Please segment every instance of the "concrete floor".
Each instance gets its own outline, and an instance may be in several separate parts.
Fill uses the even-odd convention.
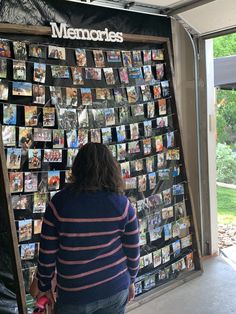
[[[236,314],[236,264],[228,264],[224,258],[220,257],[214,257],[209,259],[208,259],[203,262],[204,272],[202,276],[196,278],[173,290],[127,313],[129,314],[206,314]]]

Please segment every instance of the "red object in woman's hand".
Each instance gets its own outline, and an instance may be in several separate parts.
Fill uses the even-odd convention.
[[[44,312],[46,308],[46,305],[50,304],[50,301],[45,295],[41,297],[37,300],[36,305],[36,307],[33,312],[33,314],[40,313]]]

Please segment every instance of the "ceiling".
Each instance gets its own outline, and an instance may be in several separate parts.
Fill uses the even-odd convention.
[[[170,16],[180,20],[193,35],[209,38],[217,35],[236,31],[236,0],[158,0],[142,0],[134,1],[124,0],[120,1],[114,0],[69,0],[67,1],[81,2],[90,4],[138,12],[153,14],[158,14]]]

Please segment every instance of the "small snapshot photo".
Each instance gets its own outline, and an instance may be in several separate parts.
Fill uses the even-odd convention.
[[[26,44],[25,42],[17,41],[13,41],[13,48],[14,54],[14,58],[18,60],[27,60],[27,51]]]
[[[114,74],[113,69],[114,68],[103,68],[103,70],[105,78],[107,85],[114,85],[116,83]]]
[[[166,224],[163,226],[164,232],[164,237],[165,241],[166,241],[172,238],[172,223],[168,223],[170,224]]]
[[[106,52],[107,57],[107,61],[110,63],[114,63],[121,62],[121,58],[120,51],[118,50],[110,50]]]
[[[60,129],[53,129],[53,148],[64,148],[65,141],[64,138],[64,130]]]
[[[173,191],[173,195],[183,195],[184,193],[184,184],[180,183],[180,184],[173,185],[172,189]]]
[[[163,61],[164,59],[164,50],[162,49],[153,49],[152,52],[152,60],[157,61]]]
[[[148,173],[153,172],[154,172],[154,156],[150,156],[152,157],[147,157],[146,160],[146,170]]]
[[[78,49],[75,49],[76,62],[79,67],[82,67],[87,66],[86,50],[85,49],[81,49],[77,48]]]
[[[166,157],[167,160],[180,160],[180,152],[179,148],[175,148],[177,149],[168,149]]]
[[[56,78],[64,79],[68,79],[70,77],[69,68],[68,66],[55,65],[51,65],[51,68],[52,78],[58,79]]]
[[[162,63],[158,63],[160,64],[156,64],[156,79],[158,80],[162,80],[164,76],[164,64]]]
[[[24,61],[13,60],[13,79],[16,80],[20,80],[25,81],[26,79],[26,62]]]
[[[181,245],[180,240],[178,240],[172,243],[172,250],[174,254],[174,257],[176,257],[180,254],[181,250]]]
[[[57,87],[52,86],[48,87],[50,88],[50,95],[51,99],[50,100],[52,105],[56,105],[60,107],[62,103],[62,94],[61,87]]]
[[[142,285],[142,281],[135,283],[135,295],[138,295],[142,293],[143,292]]]
[[[192,234],[188,235],[185,237],[181,238],[181,245],[182,249],[183,249],[192,245],[192,235],[190,235]]]
[[[102,73],[101,68],[95,68],[89,67],[91,68],[85,68],[85,78],[88,80],[101,80],[102,76]]]
[[[62,161],[62,150],[60,149],[45,149],[44,152],[44,159],[43,161],[45,162],[56,163],[54,162],[59,163],[57,162],[61,163]]]
[[[46,46],[43,46],[34,44],[30,44],[29,47],[29,55],[30,57],[39,58],[45,59],[46,57]]]
[[[132,178],[125,179],[124,182],[125,186],[125,190],[133,190],[137,189],[137,178],[135,177],[130,177]]]
[[[97,67],[103,67],[105,66],[105,62],[104,55],[102,50],[93,50],[93,53],[95,65]]]
[[[4,39],[0,39],[0,57],[3,57],[10,58],[11,56],[10,41]]]
[[[157,266],[161,265],[161,248],[160,250],[154,251],[153,254],[153,262],[154,268],[159,267]]]
[[[192,252],[188,254],[185,259],[186,259],[186,267],[189,271],[190,270],[194,268],[193,257],[193,252]]]
[[[126,101],[127,101],[127,99],[126,94],[124,89],[121,88],[117,89],[119,88],[115,89],[114,90],[114,95],[116,103],[122,103]]]
[[[82,85],[84,84],[83,75],[82,68],[80,67],[71,67],[71,71],[73,83],[75,85]]]
[[[163,140],[162,135],[158,135],[160,136],[155,136],[155,144],[156,152],[162,152],[163,150]]]
[[[2,100],[7,101],[8,99],[8,94],[9,90],[8,86],[8,82],[1,80],[0,81],[0,100]],[[14,81],[13,83],[15,83]]]
[[[128,162],[124,162],[120,164],[121,170],[121,174],[123,179],[126,179],[130,177],[130,163]]]
[[[36,192],[38,189],[38,173],[32,172],[25,172],[24,181],[24,191],[27,192]]]
[[[21,154],[22,156],[21,148],[7,148],[7,168],[10,169],[20,169],[21,163]]]
[[[32,95],[32,83],[22,82],[12,82],[12,95],[15,96],[26,96],[31,97]],[[0,87],[1,89],[1,84]],[[1,96],[1,91],[0,94]]]
[[[148,174],[149,184],[149,189],[151,190],[155,189],[156,185],[156,174],[157,173],[153,172]]]
[[[171,169],[171,173],[172,177],[176,177],[180,175],[180,166],[178,165],[174,165]]]
[[[132,79],[142,79],[143,77],[143,76],[142,72],[141,67],[129,67],[128,70],[129,74],[129,78]]]
[[[70,169],[68,170],[66,170],[65,173],[65,183],[72,183],[72,170]]]
[[[124,123],[128,123],[129,119],[129,107],[127,106],[123,106],[119,108],[119,121],[122,125]]]
[[[140,153],[140,145],[139,141],[131,141],[133,142],[129,142],[128,145],[128,154],[135,154]]]
[[[78,148],[78,143],[77,130],[69,130],[71,131],[66,131],[67,147],[70,148]]]
[[[166,135],[167,144],[167,148],[171,148],[175,146],[175,142],[174,131],[172,132],[169,131]]]
[[[101,129],[90,129],[90,141],[94,143],[101,143]]]
[[[60,171],[56,170],[52,171],[48,171],[48,190],[51,191],[55,190],[59,190],[60,186]]]
[[[33,213],[44,213],[46,209],[47,195],[44,193],[34,193],[33,208]]]
[[[166,169],[162,169],[158,170],[158,176],[159,180],[163,181],[165,180],[169,180],[170,178],[170,169],[168,168]]]
[[[9,172],[9,176],[10,190],[11,193],[16,193],[23,192],[23,173],[21,172]]]
[[[87,142],[88,144],[88,130],[86,129],[78,129],[78,134],[79,148],[83,147]]]
[[[32,219],[26,219],[24,220],[19,220],[18,223],[18,228],[19,242],[21,242],[29,240],[32,238]]]
[[[156,119],[157,128],[163,128],[168,127],[168,116],[164,116],[166,117],[161,117]]]
[[[148,139],[144,139],[143,142],[143,151],[145,156],[151,154],[152,150],[151,138],[146,138]]]
[[[27,210],[25,209],[31,210],[32,208],[32,199],[31,195],[14,195],[11,197],[11,201],[12,207],[14,210]]]
[[[45,86],[43,85],[33,85],[33,103],[44,104],[45,104]]]
[[[161,99],[159,100],[158,101],[159,115],[165,115],[167,114],[167,110],[166,99]]]
[[[36,149],[37,148],[33,149],[28,149],[28,168],[31,169],[40,169],[41,167],[41,149]]]
[[[22,147],[25,151],[33,146],[33,139],[32,128],[30,127],[19,127],[19,135],[18,140],[19,138],[18,145],[18,146]]]
[[[52,136],[52,132],[51,134],[52,130],[51,129],[35,128],[34,129],[34,141],[37,142],[37,141],[40,142],[51,142]]]
[[[161,249],[162,253],[162,262],[163,264],[169,261],[170,261],[170,246],[168,245],[166,246]]]
[[[64,47],[52,46],[48,46],[48,58],[58,59],[62,60],[66,60],[66,52]]]
[[[111,152],[113,157],[116,158],[117,158],[117,156],[116,145],[109,145],[108,148]]]
[[[150,241],[152,242],[162,238],[162,235],[163,227],[154,227],[153,229],[149,230],[150,237]]]
[[[125,67],[132,67],[132,60],[131,51],[122,51],[122,55],[123,65]]]
[[[77,128],[77,116],[76,109],[59,109],[58,120],[58,125],[60,129],[70,130],[73,129]]]
[[[43,126],[46,127],[51,127],[55,126],[55,108],[53,107],[44,107],[43,110]]]
[[[126,67],[122,67],[120,68],[119,69],[119,75],[121,84],[128,84],[129,82],[129,80],[128,71]]]
[[[153,102],[148,102],[147,105],[147,118],[154,118],[155,114],[155,103]]]
[[[25,120],[25,126],[37,126],[38,123],[38,119],[37,106],[24,106]]]
[[[104,109],[105,117],[105,122],[106,126],[110,126],[115,125],[115,109],[113,108],[106,108]]]
[[[84,109],[80,109],[77,111],[78,115],[78,122],[79,128],[85,128],[89,126],[89,120],[88,109],[86,108]]]
[[[17,117],[17,108],[15,104],[4,104],[3,107],[3,123],[7,125],[16,125]]]
[[[66,106],[69,107],[77,107],[78,103],[77,88],[66,87]]]
[[[117,145],[117,159],[120,161],[124,160],[122,161],[124,161],[126,157],[126,143],[120,143],[118,144]]]
[[[152,66],[150,65],[147,65],[143,66],[143,68],[144,78],[145,82],[149,82],[153,80],[154,78],[152,71]]]
[[[141,51],[137,50],[134,50],[133,52],[132,50],[133,64],[135,67],[142,66],[142,58]]]
[[[137,172],[143,171],[144,167],[143,159],[138,159],[134,161],[131,162],[134,162],[134,170]]]
[[[171,189],[167,189],[162,192],[164,205],[170,205],[172,201],[172,198]]]
[[[154,85],[153,88],[153,97],[154,99],[158,99],[161,98],[161,88],[160,84],[156,84],[158,85]]]
[[[125,125],[119,125],[121,126],[117,126],[116,128],[117,142],[122,142],[126,140],[126,134]]]
[[[147,190],[147,176],[145,175],[140,175],[142,176],[138,176],[138,190],[139,192],[143,192]]]
[[[45,83],[46,75],[46,64],[38,63],[34,63],[34,68],[33,79],[35,82],[44,83]]]
[[[151,98],[151,94],[150,87],[147,85],[142,85],[140,86],[142,95],[143,101],[147,101],[151,100],[152,96]]]
[[[107,127],[109,128],[103,128],[101,129],[102,133],[102,140],[103,144],[110,144],[112,141],[112,137],[111,128]]]
[[[67,152],[67,167],[72,167],[73,162],[78,153],[79,150],[77,149],[68,149]]]
[[[187,215],[185,201],[181,201],[183,202],[179,202],[174,205],[175,213],[175,220],[177,220],[186,216]]]
[[[134,102],[138,101],[138,94],[136,89],[135,86],[131,86],[126,88],[128,98],[128,102],[131,103],[136,103]]]
[[[95,89],[96,99],[99,100],[112,100],[113,98],[112,94],[111,89],[105,88],[97,88]]]
[[[161,153],[157,154],[157,166],[158,168],[162,168],[164,167],[166,163],[165,159],[165,155],[164,153]]]
[[[42,225],[42,219],[35,219],[37,220],[33,220],[34,230],[34,235],[40,234],[41,233]]]
[[[131,140],[135,140],[139,138],[139,124],[137,123],[132,123],[134,124],[130,124],[130,138]]]
[[[152,50],[143,50],[143,63],[146,64],[150,64],[152,60],[151,51]]]
[[[29,260],[34,259],[35,253],[35,243],[28,243],[26,244],[21,244],[20,247],[20,252],[21,260]]]
[[[91,106],[93,101],[92,98],[92,93],[90,88],[81,88],[80,91],[81,92],[82,104],[84,106]]]
[[[0,59],[0,78],[6,78],[7,76],[7,59]]]
[[[169,81],[165,80],[167,81],[161,81],[162,95],[164,97],[168,97],[170,94],[169,85]]]
[[[152,121],[150,120],[146,121],[143,122],[144,130],[144,136],[147,137],[151,137],[152,135]]]

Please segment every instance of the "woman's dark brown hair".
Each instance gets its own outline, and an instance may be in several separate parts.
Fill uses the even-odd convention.
[[[112,155],[110,151],[105,145],[98,143],[86,143],[79,151],[74,161],[72,168],[72,187],[79,191],[91,191],[104,190],[119,193],[123,193],[123,182],[119,165]]]

